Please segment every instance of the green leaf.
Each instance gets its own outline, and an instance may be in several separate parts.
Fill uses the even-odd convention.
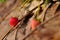
[[[44,0],[44,4],[42,4],[42,8],[43,10],[46,6],[47,5],[49,4],[51,0]]]
[[[5,2],[7,0],[0,0],[0,2]]]
[[[27,0],[22,0],[22,2],[25,2]]]

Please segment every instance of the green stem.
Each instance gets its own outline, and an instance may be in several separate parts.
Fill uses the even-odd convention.
[[[40,20],[36,18],[39,16],[40,12],[40,4],[38,7],[38,11],[37,9],[35,16],[35,19],[39,21]]]
[[[43,6],[42,4],[42,9],[44,9],[45,8],[47,4],[50,4],[48,3],[52,0],[45,0]]]
[[[27,4],[32,0],[26,0],[21,6],[22,9],[25,5],[26,4]]]
[[[38,8],[37,13],[36,11],[37,17],[40,13],[40,6],[39,4]]]

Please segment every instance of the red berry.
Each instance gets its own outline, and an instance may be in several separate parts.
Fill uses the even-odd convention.
[[[39,21],[38,21],[34,19],[32,21],[31,19],[31,24],[30,24],[33,31],[39,24]]]
[[[17,25],[18,21],[18,18],[14,17],[10,18],[10,22],[9,20],[10,26],[14,26],[13,27]]]

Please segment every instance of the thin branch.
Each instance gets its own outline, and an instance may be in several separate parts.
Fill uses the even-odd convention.
[[[11,10],[5,14],[1,20],[0,19],[0,24],[3,20],[4,22],[4,20],[10,13],[16,9],[22,10],[20,9],[23,8],[26,3],[29,3],[30,0],[26,0],[23,4],[19,5],[21,6],[16,8],[12,10]],[[17,1],[18,1],[19,0],[17,0]],[[19,4],[19,3],[18,2],[18,4]]]
[[[27,38],[34,32],[38,29],[44,28],[41,26],[43,25],[55,18],[59,16],[60,16],[60,14],[58,14],[48,20],[45,21],[39,25],[38,26],[37,28],[25,36],[23,39],[24,40]]]
[[[21,22],[20,21],[21,21],[25,18],[27,18],[25,17],[31,14],[33,15],[33,13],[32,12],[39,7],[37,6],[30,11],[28,11],[28,13],[22,17],[17,25],[16,24],[15,28],[11,28],[7,34],[6,32],[6,35],[1,39],[3,40],[6,36],[17,28],[19,27],[17,26],[21,25]],[[40,6],[42,4],[41,2]]]
[[[32,10],[28,12],[30,13],[28,13],[23,17],[20,19],[20,21],[25,18],[25,17],[31,13],[33,12],[31,11],[33,11],[37,8],[37,7]],[[2,39],[3,40],[5,37],[7,35],[14,30],[13,29],[12,27],[9,31]],[[16,26],[20,25],[18,24],[22,22],[19,22]],[[15,27],[15,29],[16,29],[16,28]]]
[[[13,7],[11,10],[7,11],[0,21],[0,24],[3,20],[4,22],[4,20],[12,11],[16,9],[17,8],[13,9]],[[16,2],[15,6],[14,7],[18,6],[16,5],[20,3],[16,3],[19,2],[15,0]]]

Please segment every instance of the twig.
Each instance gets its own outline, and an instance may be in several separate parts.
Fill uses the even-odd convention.
[[[32,12],[37,8],[39,7],[37,6],[34,8],[22,17],[20,20],[21,21],[27,16],[31,14],[33,15]],[[7,34],[6,32],[6,34],[2,39],[2,40],[11,32],[15,29],[19,27],[17,26],[22,22],[19,22],[16,26],[15,28],[11,28]],[[41,5],[41,4],[40,3],[40,5]]]
[[[0,24],[3,20],[4,22],[4,20],[10,13],[16,9],[20,9],[20,11],[22,7],[23,8],[25,4],[29,2],[31,0],[26,0],[21,6],[20,4],[20,8],[18,7],[12,10],[11,10],[5,14],[5,15],[2,19],[1,21],[0,19]],[[18,1],[19,0],[17,0],[17,1]],[[19,4],[19,3],[18,2],[18,4]]]
[[[15,40],[17,40],[17,36],[19,28],[18,27],[15,35]]]
[[[42,20],[43,23],[44,19],[44,18],[47,10],[51,4],[52,3],[49,3],[42,12],[41,15],[40,14],[37,18]]]
[[[55,18],[59,16],[60,16],[60,14],[58,14],[48,20],[45,21],[39,25],[38,26],[37,28],[25,36],[23,39],[24,40],[27,38],[34,32],[38,29],[41,29],[42,28],[42,24],[43,25]]]
[[[25,20],[22,20],[22,23],[16,28],[17,30],[15,36],[15,40],[17,40],[17,37],[18,31],[21,27],[24,22],[23,21]],[[10,34],[12,32],[11,30]]]
[[[6,36],[17,28],[18,28],[19,25],[22,25],[23,20],[19,22],[16,26],[16,28],[11,28],[10,31],[1,39],[3,40]]]
[[[25,3],[30,2],[27,0],[21,5],[20,9],[24,7]],[[7,34],[8,35],[12,30],[13,32],[13,28],[9,29],[11,30],[1,39],[3,40]],[[6,16],[7,18],[7,15],[10,15],[8,14],[7,13],[5,17],[4,17],[1,22],[5,19]]]
[[[30,13],[28,13],[23,17],[20,19],[20,21],[26,17],[28,15],[34,10],[37,8],[37,7],[32,10],[28,12]],[[7,35],[14,30],[13,29],[12,27],[9,31],[2,39],[3,40],[5,37]],[[16,24],[16,26],[17,26],[17,25]]]
[[[0,21],[0,24],[3,20],[4,22],[4,20],[10,13],[11,12],[17,8],[13,9],[13,8],[6,13],[5,14]],[[18,4],[16,0],[15,0],[16,2],[16,4]],[[15,6],[16,8],[16,5]]]
[[[42,27],[43,29],[42,25],[46,24],[46,23],[55,18],[58,16],[60,16],[60,14],[58,14],[56,15],[50,19],[46,21],[45,21],[42,23],[34,30],[25,36],[23,39],[24,40],[27,38],[34,32],[39,28],[41,29]],[[52,13],[55,13],[56,9],[55,11]],[[56,8],[57,10],[57,7]],[[44,13],[44,12],[43,11],[43,13]]]

